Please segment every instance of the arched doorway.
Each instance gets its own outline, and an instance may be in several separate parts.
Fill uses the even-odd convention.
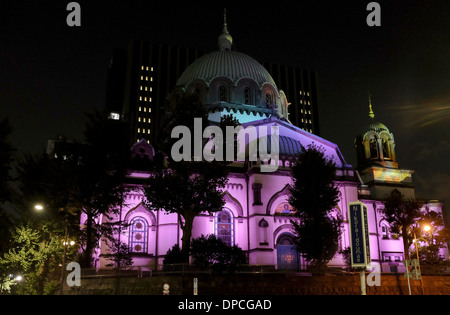
[[[299,255],[295,247],[292,234],[288,233],[282,233],[278,238],[276,247],[277,253],[277,261],[278,269],[287,270],[297,270],[299,267]]]

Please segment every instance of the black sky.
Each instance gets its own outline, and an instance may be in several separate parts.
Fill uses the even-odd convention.
[[[217,49],[217,38],[221,31],[223,8],[227,8],[229,30],[234,39],[236,49],[257,59],[316,70],[319,76],[321,136],[338,144],[348,163],[355,165],[354,137],[368,114],[367,92],[371,91],[376,119],[384,123],[395,135],[397,156],[400,167],[415,170],[414,180],[417,186],[417,197],[450,201],[450,4],[446,1],[378,1],[381,7],[381,27],[369,27],[366,23],[368,1],[219,1],[209,2],[129,1],[125,2],[77,1],[81,6],[81,27],[69,27],[66,23],[68,1],[55,0],[2,3],[0,9],[0,117],[8,116],[14,128],[12,140],[19,153],[44,151],[47,140],[61,135],[81,140],[85,122],[84,113],[104,107],[106,84],[106,72],[113,48],[126,46],[129,39],[134,38],[212,51]]]

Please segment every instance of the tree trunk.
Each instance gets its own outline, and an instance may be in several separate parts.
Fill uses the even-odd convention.
[[[410,259],[409,254],[409,244],[407,235],[407,231],[406,227],[402,227],[402,237],[404,249],[404,252],[405,260],[409,260]]]
[[[93,236],[92,238],[93,230],[93,220],[92,216],[89,211],[86,216],[88,216],[86,224],[86,247],[82,257],[81,263],[81,267],[84,268],[90,268],[91,266],[91,260],[93,249]]]
[[[189,258],[190,240],[191,240],[193,223],[195,216],[191,216],[187,215],[184,217],[184,224],[180,223],[183,234],[181,239],[182,241],[182,248],[183,258],[184,262],[188,263],[189,262]]]

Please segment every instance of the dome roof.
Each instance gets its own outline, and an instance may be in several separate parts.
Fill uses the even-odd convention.
[[[369,122],[368,129],[365,131],[374,131],[378,133],[379,133],[382,131],[387,131],[389,134],[389,129],[383,124],[379,122],[372,120]]]
[[[303,151],[303,147],[301,143],[297,140],[287,136],[281,136],[281,134],[278,138],[279,140],[278,147],[279,151],[278,151],[280,155],[285,155],[294,156],[299,154]],[[266,142],[268,152],[271,152],[271,146],[272,144],[271,135],[267,135],[267,144]]]
[[[201,57],[194,62],[186,69],[177,82],[177,86],[181,86],[185,87],[191,82],[195,80],[203,80],[208,84],[214,79],[218,77],[225,77],[231,80],[232,83],[236,85],[239,80],[245,78],[253,79],[260,87],[265,83],[269,83],[276,87],[275,82],[269,73],[261,64],[251,57],[245,54],[235,51],[225,49],[210,53]]]

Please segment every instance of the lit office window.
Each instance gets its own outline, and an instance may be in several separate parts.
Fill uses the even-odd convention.
[[[119,113],[111,112],[109,115],[109,119],[115,120],[119,120],[120,119],[120,115]]]

